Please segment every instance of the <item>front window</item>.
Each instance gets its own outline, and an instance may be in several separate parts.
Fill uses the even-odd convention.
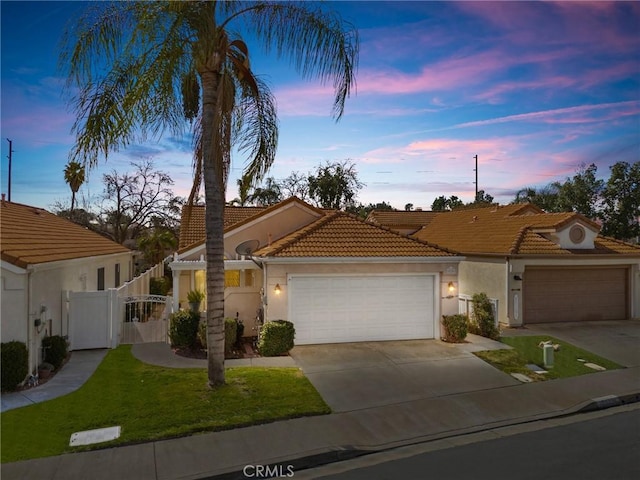
[[[225,288],[230,287],[240,287],[240,271],[238,270],[225,270]]]

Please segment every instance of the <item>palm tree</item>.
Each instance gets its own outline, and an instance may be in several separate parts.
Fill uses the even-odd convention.
[[[265,180],[263,185],[254,188],[252,193],[248,197],[248,201],[259,206],[268,206],[276,204],[282,200],[282,195],[280,187],[277,182],[273,177],[267,177]]]
[[[74,94],[76,144],[71,153],[71,159],[82,158],[93,167],[99,158],[139,140],[166,132],[183,133],[186,119],[191,122],[194,135],[194,187],[190,201],[195,197],[203,180],[205,191],[208,375],[209,386],[224,384],[224,264],[223,219],[226,184],[233,144],[249,157],[244,174],[256,185],[264,176],[275,158],[278,128],[274,100],[268,88],[250,69],[248,47],[238,32],[243,28],[279,57],[288,58],[304,78],[315,78],[334,87],[333,118],[340,119],[354,83],[358,51],[357,32],[336,15],[320,8],[313,10],[304,2],[161,1],[162,2],[129,2],[95,3],[65,34],[66,45],[60,59],[68,75],[68,87]]]
[[[85,167],[80,163],[76,161],[69,161],[64,170],[64,176],[65,182],[71,187],[72,195],[70,213],[73,217],[73,213],[75,206],[75,200],[76,194],[85,180]]]

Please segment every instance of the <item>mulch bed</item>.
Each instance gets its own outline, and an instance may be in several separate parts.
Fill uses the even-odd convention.
[[[260,356],[256,349],[254,347],[255,337],[244,337],[239,345],[238,345],[230,352],[225,355],[225,359],[255,358]],[[200,348],[172,348],[173,352],[177,355],[188,358],[203,359],[207,359],[207,353],[206,349]]]

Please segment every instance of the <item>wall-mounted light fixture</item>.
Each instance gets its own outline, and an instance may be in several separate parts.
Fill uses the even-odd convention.
[[[517,281],[521,281],[522,279],[523,278],[519,275],[514,275],[513,279]]]
[[[448,291],[451,295],[452,294],[455,292],[455,284],[453,282],[449,282],[448,285]]]
[[[274,291],[276,295],[279,295],[281,292],[281,288],[279,284],[280,283],[277,283],[274,288]]]

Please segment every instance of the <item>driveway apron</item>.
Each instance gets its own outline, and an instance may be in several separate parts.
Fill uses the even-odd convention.
[[[401,403],[414,400],[444,396],[464,392],[497,388],[520,384],[517,380],[499,371],[473,355],[472,350],[506,347],[502,344],[482,339],[482,347],[471,344],[449,344],[436,340],[420,340],[296,346],[290,354],[334,412],[345,412]]]

